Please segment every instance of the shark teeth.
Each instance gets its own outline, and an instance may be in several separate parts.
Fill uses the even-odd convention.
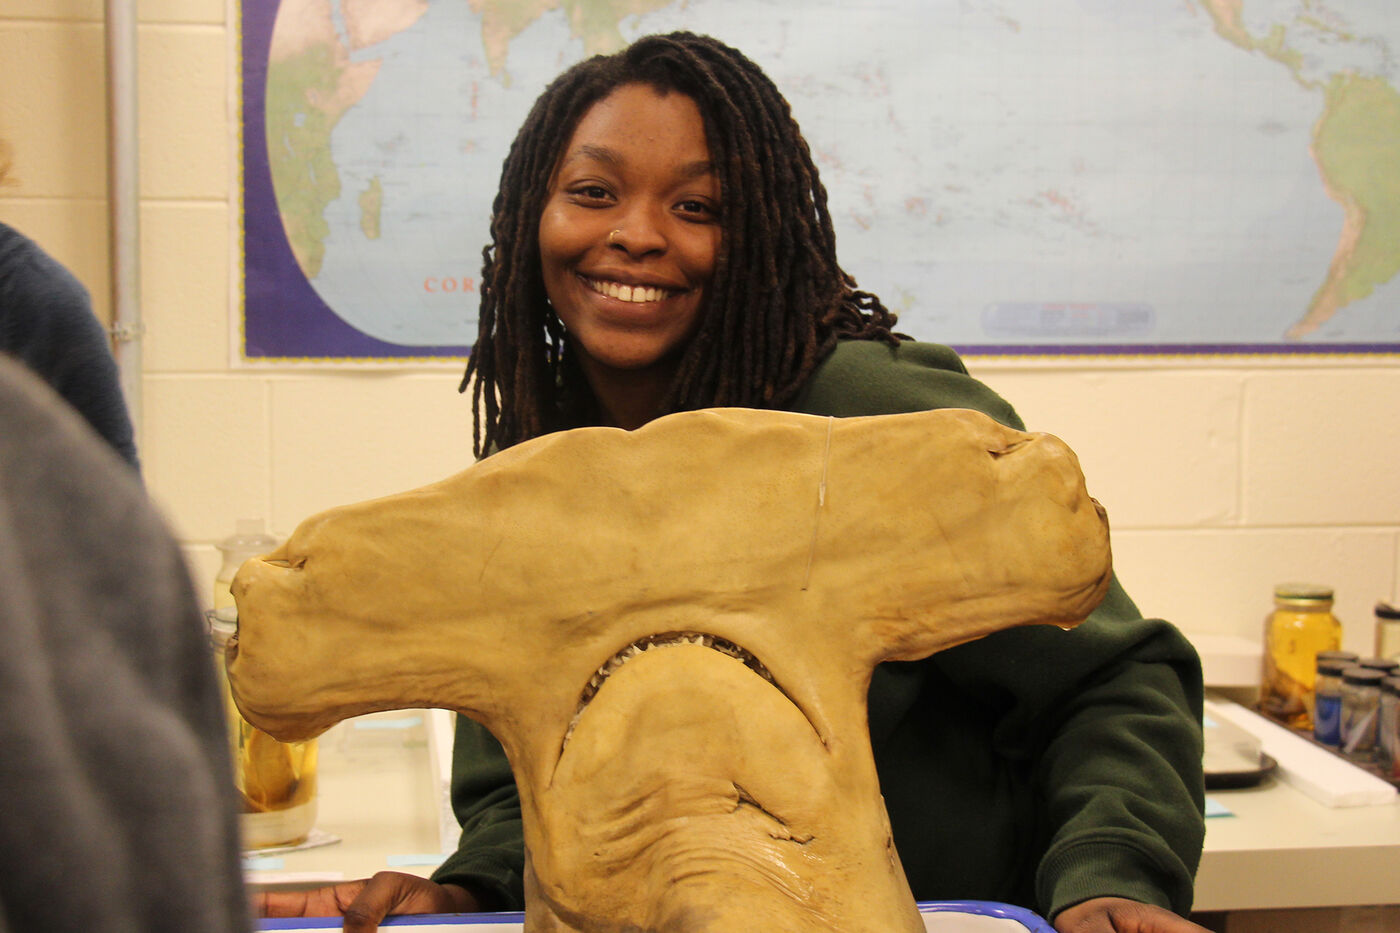
[[[566,745],[584,709],[592,700],[606,680],[617,670],[630,660],[645,653],[679,645],[697,645],[712,649],[737,660],[771,684],[778,686],[770,672],[755,656],[737,644],[711,634],[696,632],[669,632],[648,636],[628,645],[614,655],[595,672],[583,690],[574,715],[567,729],[563,740]]]

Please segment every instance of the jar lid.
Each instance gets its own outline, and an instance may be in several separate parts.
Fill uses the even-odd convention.
[[[1326,659],[1319,656],[1316,667],[1317,673],[1335,676],[1340,676],[1349,667],[1355,662],[1351,659],[1343,658],[1338,658]]]
[[[1377,618],[1392,619],[1400,619],[1400,608],[1390,603],[1378,601],[1375,607],[1375,614]]]
[[[1331,601],[1334,597],[1334,589],[1329,586],[1296,582],[1277,584],[1274,589],[1274,599],[1286,600]]]
[[[1340,650],[1320,651],[1316,656],[1318,661],[1329,660],[1327,661],[1337,660],[1345,662],[1348,664],[1357,662],[1360,656],[1355,652]]]
[[[1343,674],[1344,682],[1357,685],[1373,685],[1377,686],[1386,678],[1383,672],[1375,669],[1358,666],[1353,666],[1346,669]]]
[[[1400,662],[1393,659],[1382,657],[1371,657],[1369,658],[1359,659],[1355,663],[1362,667],[1374,669],[1387,673],[1391,672],[1400,667]]]
[[[218,609],[206,610],[205,615],[209,628],[211,643],[215,648],[222,648],[237,631],[237,606],[226,606]]]

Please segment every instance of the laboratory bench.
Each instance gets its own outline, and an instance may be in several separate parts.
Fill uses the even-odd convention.
[[[339,724],[319,739],[318,814],[312,840],[334,838],[336,842],[288,851],[266,850],[246,854],[245,871],[254,888],[316,885],[367,877],[385,868],[427,876],[455,844],[456,826],[447,803],[447,775],[450,759],[451,715],[440,711],[411,710],[376,714]],[[1328,807],[1274,772],[1254,786],[1208,791],[1210,809],[1204,851],[1196,882],[1196,910],[1209,912],[1332,907],[1342,905],[1400,905],[1400,805],[1393,796],[1388,802]]]

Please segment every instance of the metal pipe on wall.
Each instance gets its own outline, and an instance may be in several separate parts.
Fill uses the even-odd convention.
[[[137,80],[137,17],[135,0],[106,0],[105,34],[108,119],[108,172],[109,240],[113,341],[122,387],[139,446],[141,442],[142,414],[142,372],[141,341],[144,331],[141,314]]]

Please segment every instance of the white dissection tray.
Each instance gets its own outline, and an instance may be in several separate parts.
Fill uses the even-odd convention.
[[[1021,908],[994,902],[970,901],[923,902],[919,906],[927,930],[933,933],[1054,933],[1053,928],[1042,918]],[[380,924],[381,928],[404,928],[404,933],[523,933],[523,915],[519,913],[500,914],[399,916],[388,918]],[[321,931],[342,929],[341,917],[261,920],[258,929],[265,931]]]

